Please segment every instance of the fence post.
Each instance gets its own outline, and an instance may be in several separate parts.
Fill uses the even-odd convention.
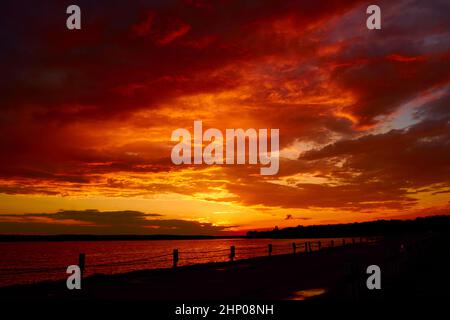
[[[294,241],[292,244],[293,252],[294,255],[296,252],[296,244]]]
[[[308,242],[308,246],[309,252],[312,252],[311,242],[309,240]]]
[[[309,252],[308,251],[308,244],[309,243],[305,242],[305,253]]]
[[[173,252],[173,268],[176,268],[177,266],[177,264],[179,260],[179,253],[178,249],[174,249]]]
[[[272,244],[268,244],[268,255],[271,256],[272,254]]]
[[[234,261],[235,255],[235,246],[231,246],[230,249],[230,261]]]
[[[321,250],[321,241],[318,241],[318,250]]]
[[[84,273],[85,267],[85,255],[84,253],[80,253],[79,256],[79,260],[78,265],[80,269],[81,275],[82,278]]]

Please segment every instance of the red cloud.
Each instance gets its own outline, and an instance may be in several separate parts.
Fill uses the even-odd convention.
[[[241,1],[182,1],[145,5],[113,3],[106,11],[99,3],[80,5],[88,11],[81,32],[67,32],[63,17],[54,12],[65,12],[62,3],[44,4],[30,12],[19,3],[11,3],[7,8],[0,32],[7,34],[2,53],[2,111],[0,118],[1,192],[11,194],[62,194],[68,190],[75,192],[90,188],[116,195],[126,189],[128,195],[173,192],[190,195],[220,188],[229,192],[222,200],[245,204],[292,208],[320,207],[361,210],[378,207],[409,209],[417,202],[411,190],[427,188],[435,192],[445,192],[449,179],[449,159],[448,97],[444,96],[417,110],[404,128],[381,133],[380,125],[409,103],[432,92],[446,92],[449,84],[448,19],[443,10],[432,2],[415,3],[411,6],[393,6],[387,1],[380,2],[385,17],[382,30],[375,33],[365,30],[365,3],[358,1],[328,1],[256,1],[243,5]],[[280,128],[282,149],[299,153],[298,145],[312,144],[315,149],[301,154],[299,158],[282,159],[279,178],[282,183],[253,175],[256,168],[224,167],[212,173],[203,172],[205,168],[174,167],[170,161],[169,131],[193,122],[196,117],[204,117],[209,126],[222,129],[238,127]],[[186,186],[171,185],[168,176],[175,173],[190,179]],[[322,183],[295,180],[303,174]],[[411,32],[411,24],[420,22],[417,32]],[[26,11],[28,19],[17,19]]]

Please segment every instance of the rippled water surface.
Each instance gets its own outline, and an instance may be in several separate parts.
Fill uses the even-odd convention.
[[[284,239],[277,240],[271,239],[212,239],[210,240],[150,240],[128,241],[84,241],[50,242],[6,242],[0,243],[0,253],[2,257],[0,261],[0,286],[66,278],[66,269],[68,265],[78,264],[79,253],[86,253],[86,266],[85,273],[88,275],[96,273],[119,273],[143,269],[168,268],[172,266],[172,254],[174,249],[179,249],[179,266],[201,263],[228,261],[230,253],[230,246],[235,246],[236,259],[244,259],[268,254],[268,244],[272,244],[273,255],[293,253],[292,243],[296,242],[297,252],[304,252],[304,242],[313,241],[313,250],[317,250],[317,242],[321,240],[321,247],[327,247],[334,240],[334,245],[342,245],[342,239]],[[352,239],[346,239],[347,243]]]

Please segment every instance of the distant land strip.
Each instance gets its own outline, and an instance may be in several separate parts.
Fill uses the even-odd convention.
[[[434,231],[450,232],[450,216],[446,215],[435,215],[437,216],[421,217],[411,220],[379,220],[366,222],[343,224],[318,225],[290,227],[281,229],[275,228],[270,231],[249,231],[246,238],[322,238],[345,237],[372,236],[395,236],[421,232]]]
[[[114,241],[125,240],[129,241],[138,240],[196,240],[219,239],[248,238],[248,239],[261,238],[279,239],[298,238],[328,238],[370,236],[394,236],[431,231],[450,232],[450,216],[446,215],[435,215],[437,216],[421,217],[411,220],[380,220],[365,222],[342,224],[316,225],[291,227],[280,229],[276,227],[272,230],[267,231],[251,231],[247,232],[246,236],[223,236],[201,235],[102,235],[84,234],[50,235],[24,235],[16,234],[0,235],[0,242],[29,241]]]

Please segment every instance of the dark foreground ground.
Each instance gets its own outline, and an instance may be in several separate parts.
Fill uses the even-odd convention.
[[[147,270],[117,275],[96,275],[83,280],[82,290],[68,290],[64,281],[15,286],[0,289],[0,300],[10,299],[75,300],[110,299],[141,300],[177,300],[181,301],[194,300],[300,300],[304,299],[327,300],[366,300],[431,299],[450,298],[448,291],[450,283],[450,241],[448,237],[434,234],[425,235],[387,239],[374,243],[360,243],[308,253],[263,257],[238,261],[231,263],[209,264],[161,270]],[[366,286],[367,275],[366,268],[374,264],[381,267],[381,290],[368,290]]]

